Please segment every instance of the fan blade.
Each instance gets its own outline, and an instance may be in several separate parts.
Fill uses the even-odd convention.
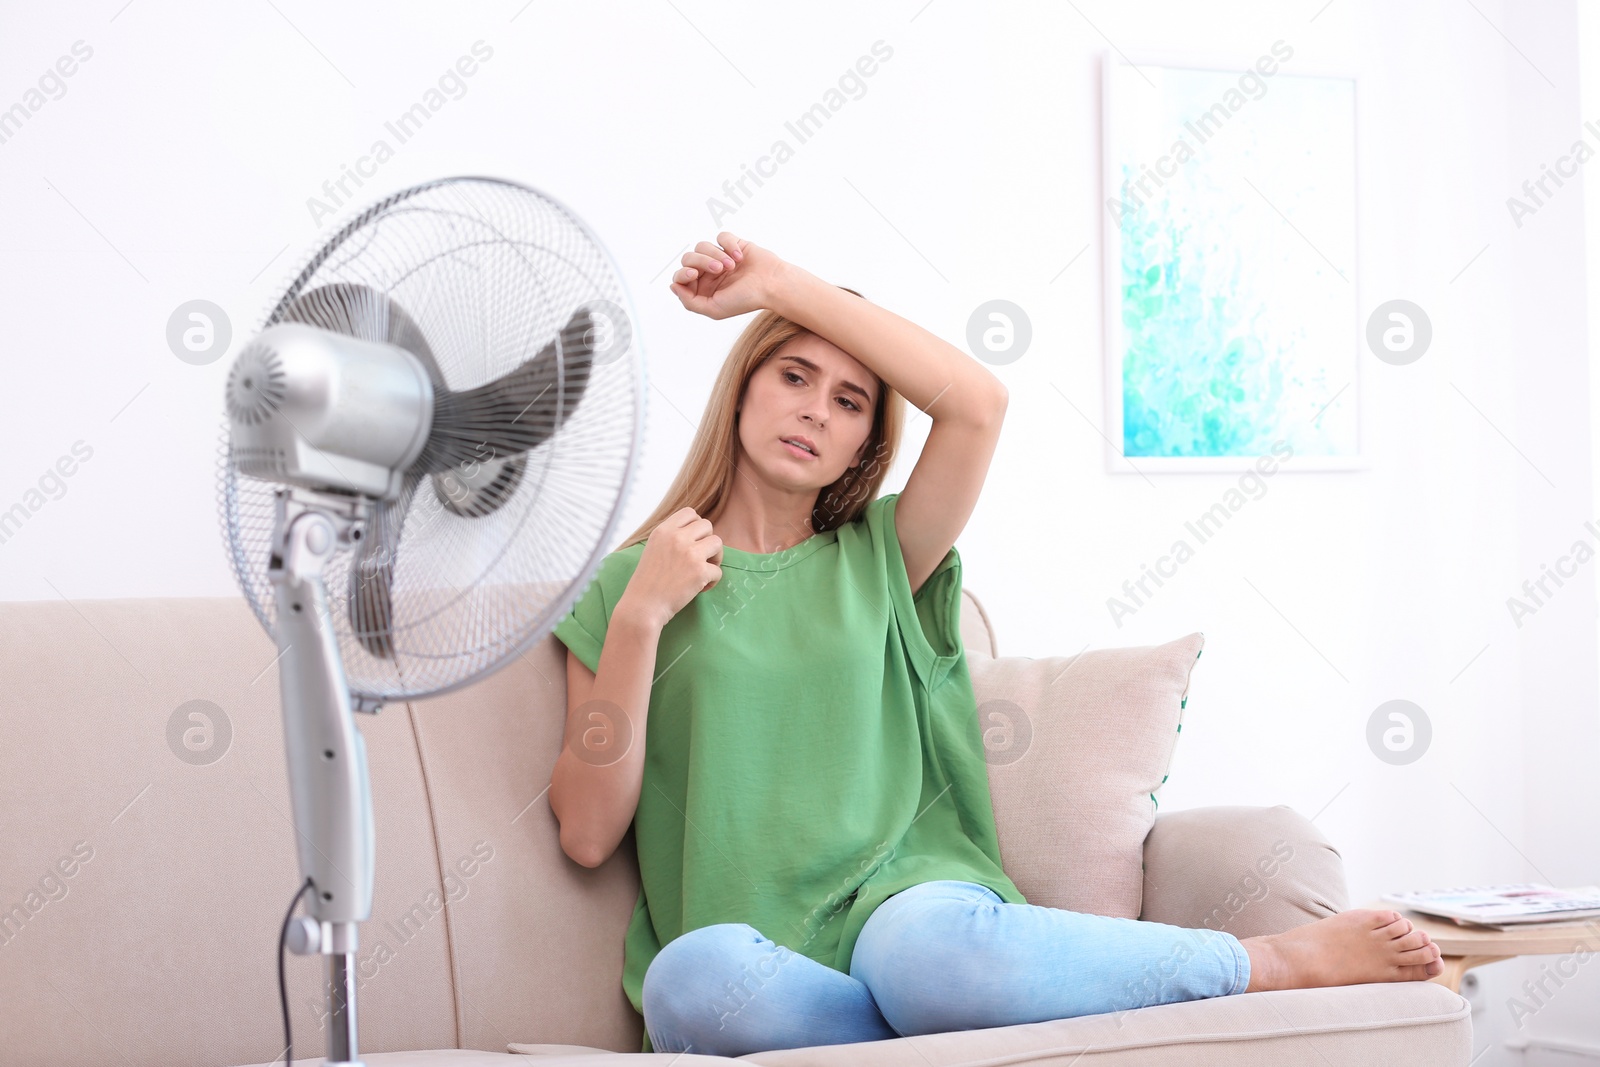
[[[531,359],[497,380],[460,392],[441,390],[435,396],[434,420],[429,439],[411,470],[424,473],[436,473],[494,458],[504,458],[533,450],[554,434],[577,407],[587,387],[597,349],[595,317],[586,306],[575,311],[558,336]],[[621,346],[620,342],[605,346],[610,350]]]
[[[378,503],[371,526],[371,536],[362,541],[356,561],[350,570],[349,608],[351,628],[358,642],[375,658],[393,660],[395,655],[393,630],[394,612],[392,595],[397,553],[406,516],[422,476],[415,473],[407,473],[397,500]]]

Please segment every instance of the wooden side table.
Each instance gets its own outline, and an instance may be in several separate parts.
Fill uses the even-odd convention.
[[[1462,978],[1467,971],[1479,965],[1524,955],[1561,954],[1581,951],[1600,952],[1600,918],[1549,926],[1503,931],[1457,924],[1450,920],[1435,917],[1375,900],[1361,907],[1379,910],[1394,910],[1411,921],[1414,927],[1425,930],[1441,950],[1442,974],[1429,979],[1459,993]]]

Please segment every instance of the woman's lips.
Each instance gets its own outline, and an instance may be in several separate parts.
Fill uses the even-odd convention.
[[[808,460],[814,460],[820,458],[812,453],[798,446],[792,444],[787,441],[781,442],[788,451],[792,454]]]

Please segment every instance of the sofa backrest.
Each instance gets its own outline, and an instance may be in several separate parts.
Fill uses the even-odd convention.
[[[265,1061],[282,1049],[275,957],[280,924],[298,878],[284,759],[275,646],[240,597],[13,603],[0,605],[0,687],[6,743],[0,750],[6,862],[0,888],[0,998],[6,1006],[8,1056],[22,1062],[205,1065]],[[464,1047],[503,1050],[507,1042],[536,1040],[638,1050],[638,1019],[620,990],[621,944],[639,886],[630,839],[604,867],[586,870],[560,853],[557,825],[544,798],[564,722],[564,646],[550,638],[467,691],[360,717],[371,769],[377,839],[377,877],[372,921],[363,925],[357,970],[359,1021],[363,1051]],[[289,955],[286,969],[298,1055],[322,1050],[321,959]],[[974,655],[994,653],[986,618],[973,600],[962,625]]]
[[[276,979],[278,928],[299,881],[284,761],[275,646],[240,597],[0,603],[0,678],[7,743],[0,751],[7,856],[0,900],[0,997],[7,1006],[7,1055],[19,1062],[209,1065],[266,1062],[283,1051]],[[630,836],[601,868],[586,869],[564,856],[546,792],[565,724],[564,645],[549,637],[469,689],[359,717],[371,768],[377,839],[376,901],[357,953],[358,1015],[363,1052],[461,1047],[500,1051],[510,1042],[558,1043],[637,1051],[641,1024],[621,991],[622,943],[640,885]],[[1137,917],[1142,840],[1151,823],[1127,790],[1154,792],[1175,738],[1172,721],[1148,721],[1128,712],[1127,672],[1139,673],[1158,704],[1184,690],[1200,635],[1154,649],[1161,668],[1087,653],[1075,660],[998,660],[989,620],[970,591],[962,600],[962,631],[979,701],[1033,702],[1034,761],[992,760],[991,783],[1005,866],[1030,900]],[[1040,754],[1072,764],[1064,730],[1079,720],[1050,711],[1062,675],[1099,701],[1096,723],[1116,714],[1116,747],[1135,741],[1147,754],[1109,812],[1095,810],[1099,781],[1074,773],[1064,788]],[[323,958],[288,956],[287,974],[298,1056],[321,1055]],[[1119,842],[1095,861],[1120,873],[1088,881],[1069,861],[1092,837]],[[1075,814],[1054,823],[1037,811],[1041,803]]]

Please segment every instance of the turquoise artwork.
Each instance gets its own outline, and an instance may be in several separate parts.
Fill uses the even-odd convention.
[[[1121,456],[1149,469],[1241,469],[1265,454],[1293,450],[1289,469],[1338,467],[1359,457],[1357,374],[1360,340],[1356,290],[1355,103],[1353,79],[1292,74],[1293,49],[1281,41],[1252,63],[1227,71],[1108,60],[1105,86],[1108,403]]]

